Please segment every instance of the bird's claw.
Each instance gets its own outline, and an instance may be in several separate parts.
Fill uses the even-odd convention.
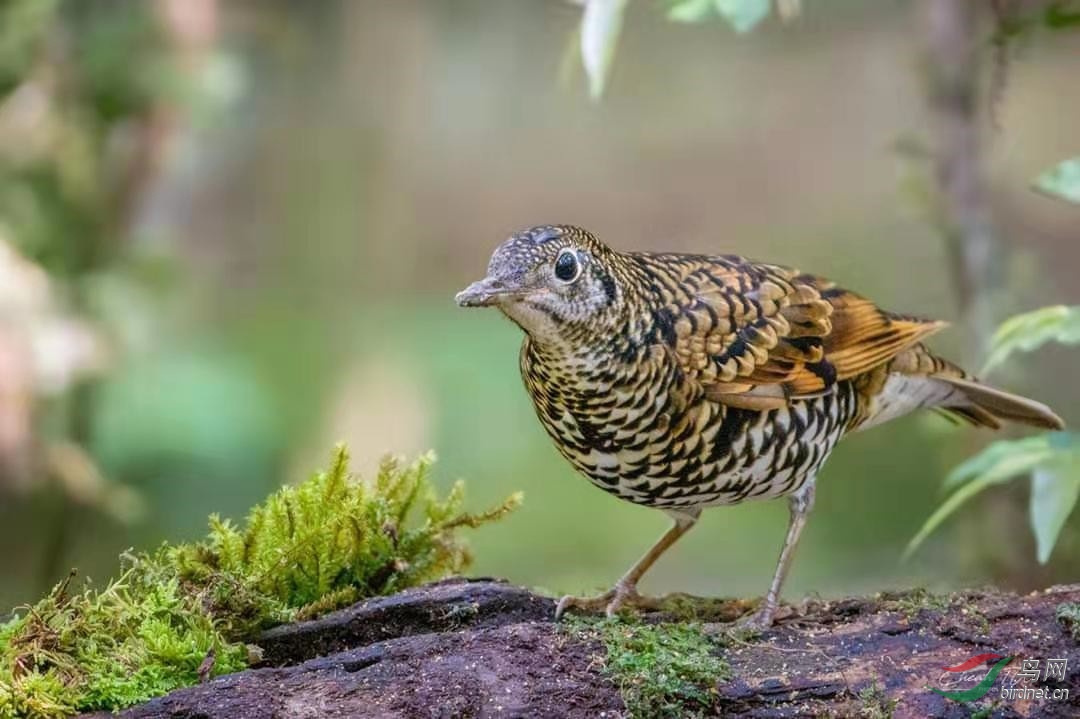
[[[735,624],[741,629],[745,629],[760,632],[766,631],[772,627],[777,607],[764,602],[759,609],[751,614],[736,620]]]
[[[603,610],[608,618],[614,617],[621,609],[626,608],[641,610],[654,610],[660,608],[660,600],[656,598],[641,596],[633,585],[616,584],[614,588],[600,595],[589,597],[578,597],[570,595],[563,596],[558,602],[555,613],[556,621],[570,608],[578,609],[590,612]]]
[[[706,635],[722,638],[726,640],[744,641],[757,636],[773,627],[776,609],[763,605],[758,610],[733,620],[706,623],[701,626]]]

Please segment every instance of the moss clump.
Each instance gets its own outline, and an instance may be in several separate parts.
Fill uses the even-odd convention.
[[[902,612],[909,620],[913,618],[923,611],[942,613],[949,609],[953,602],[953,598],[947,595],[934,594],[924,588],[917,588],[909,591],[894,593],[882,593],[881,598],[886,609]]]
[[[126,557],[123,574],[100,591],[86,590],[72,595],[65,580],[46,597],[0,630],[0,716],[65,717],[79,710],[109,709],[136,703],[198,681],[200,665],[212,651],[216,659],[211,671],[220,673],[238,670],[247,663],[244,645],[229,643],[217,628],[213,617],[201,610],[195,597],[183,591],[177,578],[164,567],[135,557]]]
[[[882,688],[874,681],[859,692],[858,697],[861,705],[858,716],[864,719],[891,719],[898,703],[896,699],[890,699]]]
[[[386,460],[373,480],[365,483],[349,475],[347,452],[339,447],[330,470],[296,486],[283,488],[253,510],[242,528],[214,516],[207,539],[194,544],[165,545],[154,553],[122,557],[122,574],[103,589],[70,593],[67,580],[34,606],[18,611],[15,618],[0,628],[0,717],[58,718],[86,710],[122,708],[217,674],[239,670],[248,664],[248,642],[261,629],[283,621],[319,615],[365,597],[392,592],[463,569],[471,559],[455,530],[494,521],[513,509],[520,500],[516,495],[491,511],[476,515],[462,512],[463,488],[459,482],[444,499],[437,498],[429,480],[430,456],[408,465]]]
[[[611,619],[601,620],[571,619],[566,626],[580,638],[600,641],[607,651],[603,663],[604,672],[619,688],[629,716],[640,719],[698,716],[711,707],[717,681],[729,675],[729,665],[716,654],[717,648],[697,624],[677,623],[655,625]]]
[[[1057,620],[1070,634],[1074,641],[1080,642],[1080,603],[1070,602],[1066,602],[1057,606],[1055,615]]]
[[[662,597],[657,611],[674,621],[685,622],[720,623],[732,623],[754,610],[759,604],[758,599],[720,598],[701,597],[680,593],[673,593]]]
[[[266,626],[316,615],[345,606],[361,598],[389,593],[462,570],[472,559],[455,530],[495,521],[513,509],[521,500],[517,494],[492,510],[478,515],[461,512],[465,486],[459,481],[444,499],[438,499],[428,479],[432,458],[428,455],[405,467],[394,459],[385,460],[371,482],[350,480],[346,451],[339,449],[331,469],[300,485],[283,488],[252,510],[243,528],[213,516],[206,541],[163,549],[163,561],[176,568],[180,580],[195,589],[214,613],[230,623],[229,634],[244,637]]]

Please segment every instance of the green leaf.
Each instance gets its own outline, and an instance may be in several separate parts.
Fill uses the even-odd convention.
[[[945,479],[942,489],[949,491],[969,481],[977,479],[986,484],[994,484],[1028,472],[1040,463],[1054,457],[1055,449],[1051,444],[1052,432],[1017,440],[1002,440],[988,446],[953,469]]]
[[[699,22],[706,19],[713,14],[714,4],[713,0],[677,0],[668,10],[667,15],[668,19],[676,22],[691,23]]]
[[[1064,523],[1074,508],[1080,495],[1080,459],[1075,452],[1070,452],[1045,466],[1036,469],[1032,475],[1031,494],[1029,512],[1031,525],[1036,539],[1038,561],[1043,564],[1048,561]]]
[[[724,17],[737,33],[745,33],[751,30],[769,15],[771,6],[770,0],[714,0],[714,6],[719,14]]]
[[[932,532],[969,500],[987,488],[1027,474],[1048,463],[1077,455],[1075,448],[1080,447],[1080,442],[1075,435],[1062,432],[1044,434],[1019,440],[995,442],[954,469],[945,480],[945,489],[958,487],[930,516],[909,543],[903,555],[905,560],[911,556]]]
[[[1080,204],[1080,157],[1075,157],[1062,162],[1039,175],[1034,182],[1034,189],[1050,196],[1076,204]]]
[[[1069,307],[1060,305],[1043,308],[1015,316],[1005,321],[995,332],[992,338],[990,355],[982,370],[984,374],[1003,363],[1010,355],[1017,351],[1031,352],[1051,340],[1070,345],[1080,344],[1080,306]]]
[[[610,70],[621,29],[625,10],[629,0],[587,0],[581,26],[581,53],[583,65],[588,77],[590,96],[596,101],[602,96]]]

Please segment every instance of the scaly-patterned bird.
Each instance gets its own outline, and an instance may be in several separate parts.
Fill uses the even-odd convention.
[[[740,257],[615,251],[585,230],[574,226],[540,226],[515,234],[494,251],[486,277],[456,295],[459,306],[495,306],[525,332],[519,367],[541,423],[566,459],[597,486],[627,501],[663,510],[675,523],[611,590],[597,597],[562,597],[556,616],[569,608],[604,609],[610,616],[622,607],[653,608],[655,601],[639,595],[636,584],[655,561],[696,523],[703,508],[765,498],[790,497],[790,522],[775,574],[762,605],[748,623],[764,628],[772,623],[785,575],[814,499],[815,475],[841,437],[926,407],[978,426],[998,428],[1003,420],[1052,429],[1062,428],[1062,420],[1041,403],[989,387],[928,350],[921,342],[945,323],[891,313],[821,277]]]

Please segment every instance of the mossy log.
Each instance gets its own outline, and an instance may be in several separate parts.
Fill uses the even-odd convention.
[[[317,620],[279,627],[261,636],[264,665],[173,693],[120,714],[129,719],[333,717],[541,717],[712,716],[735,717],[1080,717],[1080,584],[1020,596],[986,589],[939,596],[919,591],[831,601],[811,600],[787,608],[773,629],[755,637],[728,631],[717,621],[743,611],[746,603],[682,600],[643,619],[652,634],[695,613],[726,668],[683,705],[677,690],[659,704],[627,706],[626,697],[641,696],[627,681],[669,680],[662,665],[631,678],[613,672],[611,658],[623,624],[554,623],[553,600],[493,579],[454,580],[431,584],[391,596],[369,600]],[[1025,686],[1068,691],[1069,699],[1002,699],[1000,688],[1010,675],[1005,671],[983,698],[963,704],[930,691],[943,685],[944,668],[989,653],[1012,657],[1017,671],[1023,659],[1066,660],[1065,678],[1041,678]],[[971,689],[996,661],[989,659],[963,683],[956,680],[950,690]],[[603,625],[603,632],[582,629]]]

